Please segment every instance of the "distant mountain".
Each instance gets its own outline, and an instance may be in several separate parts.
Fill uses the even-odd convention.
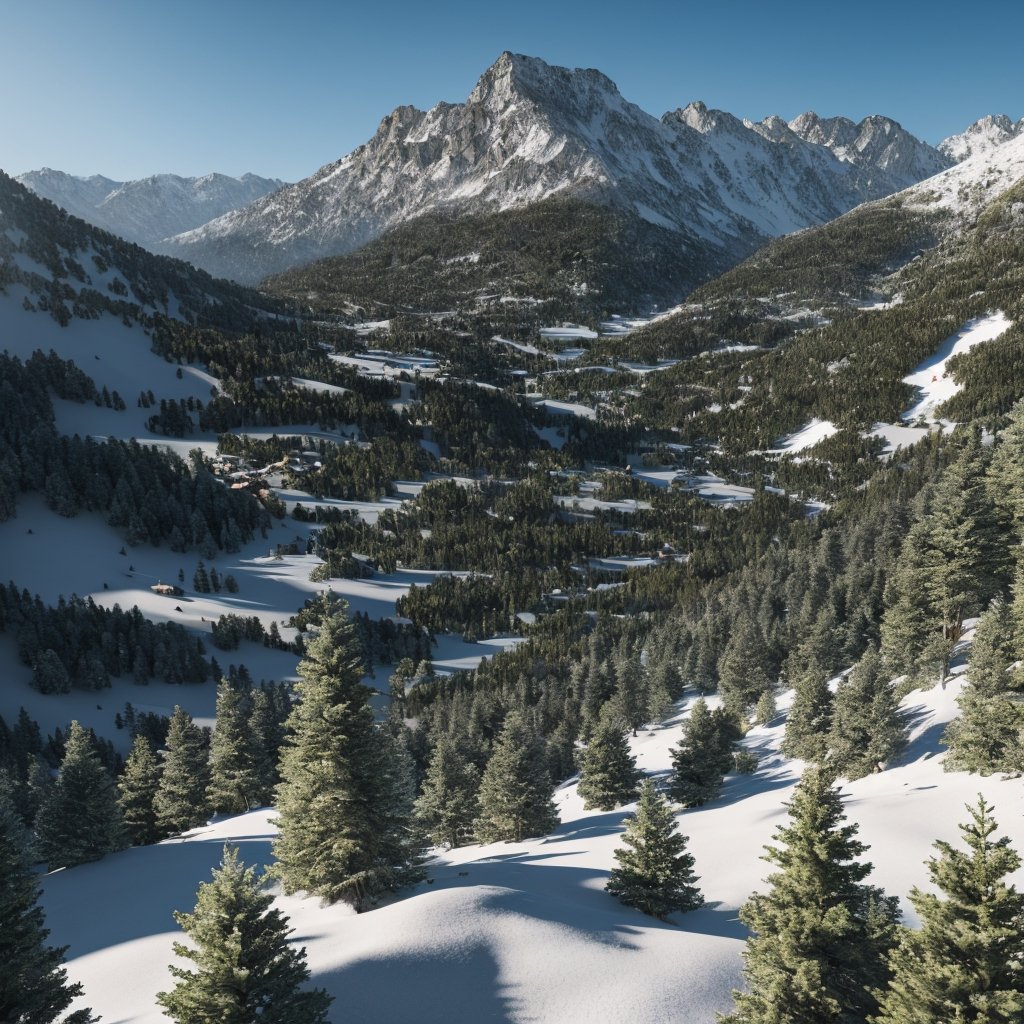
[[[938,149],[953,161],[959,162],[973,156],[985,153],[1024,133],[1024,118],[1014,124],[1005,114],[985,116],[970,126],[962,133],[951,136],[939,144]]]
[[[248,174],[238,178],[215,173],[199,177],[186,178],[171,174],[161,174],[134,181],[120,182],[97,175],[84,178],[47,168],[22,174],[16,179],[34,192],[86,221],[136,243],[149,247],[152,243],[190,229],[247,204],[283,186],[284,182]]]
[[[696,103],[658,119],[623,99],[614,84],[599,71],[551,67],[541,60],[505,52],[484,74],[464,104],[439,103],[427,113],[404,105],[385,118],[371,141],[302,181],[161,244],[160,251],[184,258],[211,272],[248,283],[321,258],[355,250],[397,226],[428,213],[481,214],[522,208],[559,194],[598,203],[675,234],[685,262],[707,276],[743,258],[770,237],[831,219],[860,203],[889,194],[948,166],[952,160],[880,116],[856,124],[840,119],[826,122],[809,113],[790,126],[777,117],[754,124]]]

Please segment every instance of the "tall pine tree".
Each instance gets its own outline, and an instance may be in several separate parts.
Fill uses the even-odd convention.
[[[70,867],[97,859],[124,846],[124,833],[114,780],[98,758],[90,732],[74,720],[70,728],[58,778],[47,794],[36,818],[36,830],[39,852],[51,869],[62,866]]]
[[[992,816],[992,808],[980,796],[976,807],[968,807],[972,819],[960,828],[967,846],[967,852],[940,841],[935,844],[940,856],[928,860],[929,876],[938,893],[913,889],[909,897],[921,921],[920,930],[905,930],[899,946],[890,954],[891,981],[881,996],[881,1012],[875,1019],[878,1024],[1017,1024],[1024,1019],[1024,897],[1005,879],[1019,868],[1021,860],[1006,838],[993,839],[998,827]]]
[[[700,806],[717,796],[725,775],[733,765],[732,744],[735,727],[733,719],[722,709],[710,710],[703,699],[697,699],[682,726],[682,738],[672,753],[673,773],[669,788],[670,797],[685,806]]]
[[[259,739],[250,728],[250,694],[224,677],[218,685],[215,726],[211,740],[210,753],[210,780],[207,796],[209,806],[214,811],[231,814],[242,813],[259,804],[261,786],[257,763],[257,747]]]
[[[636,798],[641,774],[638,770],[618,714],[614,707],[607,707],[582,757],[578,791],[587,809],[611,810]]]
[[[475,766],[464,756],[456,743],[448,737],[442,737],[435,746],[422,786],[422,792],[415,807],[417,817],[436,845],[454,848],[472,841],[473,825],[478,813],[477,793],[480,783],[480,775]]]
[[[155,801],[157,824],[162,833],[167,835],[186,831],[206,822],[208,818],[207,790],[209,781],[208,753],[202,732],[185,710],[176,705],[171,717],[166,743],[166,753]]]
[[[289,892],[304,890],[330,901],[346,900],[362,910],[381,892],[400,887],[419,876],[420,839],[412,827],[411,784],[407,760],[389,734],[375,725],[367,688],[362,683],[362,651],[355,629],[343,610],[325,618],[299,666],[298,701],[287,722],[291,734],[282,753],[280,768],[282,780],[277,792],[279,835],[273,846],[277,862],[272,869]]]
[[[617,867],[610,872],[606,889],[626,905],[635,907],[652,916],[663,918],[672,913],[692,910],[701,906],[703,901],[694,872],[694,857],[686,851],[687,838],[676,831],[674,816],[664,799],[659,796],[651,780],[646,780],[642,787],[636,815],[631,818],[622,838],[627,848],[615,850]]]
[[[552,786],[547,768],[543,743],[519,712],[512,712],[507,717],[484,772],[479,793],[480,815],[475,826],[477,838],[484,843],[503,841],[517,842],[551,832],[560,822],[552,797]]]
[[[59,1020],[66,1024],[90,1024],[94,1019],[89,1009],[82,1009],[63,1015],[74,1000],[82,995],[82,985],[68,983],[66,970],[63,965],[66,947],[47,947],[43,912],[38,903],[39,890],[34,872],[31,839],[11,801],[7,780],[0,776],[0,1020],[14,1024],[50,1024]]]
[[[147,737],[140,733],[135,738],[122,775],[118,783],[120,808],[129,841],[134,845],[145,845],[158,841],[163,834],[157,823],[155,800],[159,784],[161,766]]]
[[[779,869],[769,876],[770,892],[752,895],[739,914],[751,932],[744,955],[747,990],[734,992],[735,1010],[722,1020],[728,1024],[827,1024],[862,1024],[877,1009],[873,991],[888,979],[884,957],[892,943],[897,915],[896,901],[863,882],[872,866],[857,860],[867,848],[855,838],[857,826],[845,824],[840,795],[821,768],[808,767],[789,804],[789,822],[775,831],[776,846],[767,847],[764,859]]]
[[[237,850],[226,846],[221,866],[214,871],[212,881],[200,885],[195,910],[190,914],[175,911],[174,916],[193,944],[174,943],[174,954],[193,963],[194,970],[171,965],[170,971],[177,980],[175,988],[156,997],[168,1017],[180,1024],[326,1024],[331,998],[322,989],[306,990],[300,987],[310,978],[304,950],[290,945],[288,919],[272,906],[273,898],[261,889],[253,868],[240,864]]]

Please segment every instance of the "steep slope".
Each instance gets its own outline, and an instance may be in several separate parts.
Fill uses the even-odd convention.
[[[247,204],[282,187],[284,182],[248,174],[236,178],[216,173],[198,177],[182,177],[171,174],[161,174],[121,183],[98,175],[82,178],[47,168],[19,175],[16,179],[34,192],[88,222],[144,246],[195,227]]]
[[[1020,135],[1024,130],[1024,118],[1014,124],[1005,114],[985,116],[968,127],[964,132],[950,136],[938,145],[938,150],[956,162],[987,152]]]
[[[614,84],[597,70],[553,68],[540,60],[505,52],[483,76],[464,104],[440,103],[428,112],[402,106],[386,117],[372,140],[305,180],[161,245],[161,251],[181,256],[215,273],[246,282],[321,258],[354,250],[392,227],[429,212],[480,213],[520,208],[559,193],[598,202],[680,234],[680,243],[695,259],[708,259],[710,273],[745,256],[768,237],[830,219],[861,202],[884,195],[948,164],[947,159],[883,118],[863,128],[864,144],[841,158],[824,145],[806,141],[776,118],[754,126],[698,103],[656,119],[622,98]]]

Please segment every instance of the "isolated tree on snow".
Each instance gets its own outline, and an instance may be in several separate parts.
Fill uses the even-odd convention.
[[[845,824],[840,795],[823,770],[813,765],[806,770],[789,803],[789,821],[775,831],[776,846],[767,847],[764,859],[779,869],[768,877],[770,892],[753,894],[739,914],[751,932],[744,955],[747,990],[734,992],[735,1009],[722,1020],[728,1024],[777,1024],[781,1022],[863,1024],[878,1006],[872,992],[886,983],[885,955],[891,946],[898,912],[895,899],[885,897],[879,889],[862,883],[872,866],[857,860],[867,848],[855,838],[857,826]]]
[[[172,965],[169,970],[178,981],[171,991],[158,993],[157,1000],[167,1016],[180,1024],[326,1024],[331,997],[322,989],[302,990],[310,975],[304,948],[297,949],[287,941],[291,931],[287,917],[272,907],[273,897],[263,891],[253,868],[240,864],[237,850],[226,846],[221,864],[213,873],[212,881],[200,885],[193,913],[175,912],[174,916],[193,944],[174,943],[174,954],[193,963],[193,970]]]
[[[70,867],[98,859],[124,846],[124,836],[115,782],[98,757],[90,733],[76,721],[71,724],[58,778],[48,792],[36,818],[36,830],[39,852],[51,869],[62,866]]]
[[[45,927],[43,911],[38,904],[39,891],[34,870],[31,838],[12,803],[6,778],[0,777],[0,966],[0,1019],[11,1024],[50,1024],[59,1020],[64,1024],[90,1024],[94,1019],[90,1010],[84,1009],[62,1016],[73,1001],[82,995],[82,984],[68,984],[64,961],[65,947],[49,947],[45,941],[49,933]]]
[[[282,752],[277,796],[279,834],[273,848],[277,862],[272,869],[290,893],[301,889],[333,902],[344,899],[361,910],[379,893],[400,887],[418,877],[420,841],[412,827],[411,784],[407,760],[389,734],[376,726],[368,701],[370,691],[362,683],[362,652],[355,629],[343,610],[326,616],[299,666],[298,700],[287,722],[291,734]]]
[[[578,791],[587,809],[611,810],[636,798],[641,773],[637,770],[635,757],[631,753],[627,738],[614,709],[609,709],[601,717],[582,758]]]
[[[249,695],[225,677],[219,682],[216,705],[216,720],[210,747],[210,782],[208,790],[208,804],[212,810],[232,814],[241,813],[259,805],[260,781],[257,767],[256,748],[259,739],[253,735],[249,723]]]
[[[853,780],[867,775],[892,759],[906,744],[906,730],[899,713],[899,704],[893,687],[888,679],[877,649],[872,647],[864,655],[846,679],[840,683],[834,701],[831,732],[828,737],[830,767]]]
[[[129,841],[134,845],[144,845],[156,842],[164,835],[158,826],[155,803],[161,772],[160,762],[146,736],[140,733],[135,738],[121,777],[118,782],[119,803],[125,828]]]
[[[980,797],[976,806],[968,808],[972,819],[959,827],[968,848],[966,852],[940,840],[935,845],[940,854],[927,862],[930,878],[938,893],[913,889],[909,897],[921,922],[920,930],[904,930],[899,946],[890,953],[891,982],[880,995],[881,1013],[874,1019],[879,1024],[1013,1024],[1024,1019],[1024,897],[1005,879],[1019,868],[1021,860],[1006,838],[993,839],[998,827],[992,816],[993,808]]]
[[[415,806],[416,816],[436,845],[454,848],[472,841],[474,824],[478,811],[477,794],[481,778],[475,766],[464,756],[456,743],[448,737],[442,737],[435,746],[422,786],[422,792]]]
[[[480,815],[475,826],[476,838],[485,843],[504,841],[515,842],[549,833],[559,824],[559,818],[552,797],[552,787],[545,760],[545,750],[542,742],[519,712],[512,712],[507,717],[484,772],[479,793]]]
[[[710,710],[703,699],[698,699],[682,726],[682,738],[672,753],[673,773],[669,788],[671,798],[685,806],[700,806],[717,796],[725,775],[733,765],[732,744],[735,727],[729,715],[722,709]]]
[[[176,705],[170,719],[163,768],[155,801],[158,826],[165,835],[182,832],[204,823],[208,817],[207,790],[209,779],[208,751],[202,733],[185,710]]]
[[[648,779],[643,784],[636,814],[631,818],[623,835],[626,847],[615,851],[617,866],[610,873],[606,889],[623,903],[661,919],[671,913],[696,909],[702,905],[703,901],[694,872],[694,858],[686,849],[688,839],[676,831],[675,818],[665,800],[658,794],[652,781]]]

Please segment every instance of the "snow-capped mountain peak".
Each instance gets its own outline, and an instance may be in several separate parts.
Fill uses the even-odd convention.
[[[681,236],[681,245],[699,248],[709,271],[743,256],[768,237],[833,218],[858,203],[891,193],[947,166],[950,161],[885,118],[868,119],[853,128],[848,153],[842,156],[818,140],[809,142],[776,117],[754,126],[698,101],[658,119],[623,98],[613,82],[598,70],[553,67],[538,59],[505,51],[483,74],[463,104],[439,103],[426,112],[404,105],[386,116],[370,141],[302,181],[161,244],[160,251],[183,257],[217,274],[253,283],[270,274],[360,247],[398,224],[437,210],[465,213],[511,210],[565,193],[619,209]]]
[[[937,148],[953,161],[960,162],[978,154],[987,153],[1024,132],[1024,118],[1015,123],[1005,114],[985,115],[969,126],[964,132],[950,136],[939,144]]]

